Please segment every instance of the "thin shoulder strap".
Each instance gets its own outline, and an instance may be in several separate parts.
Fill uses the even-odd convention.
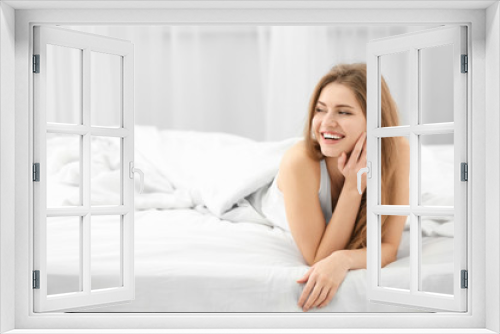
[[[321,178],[320,182],[319,197],[321,207],[327,224],[330,221],[332,214],[331,189],[330,178],[328,174],[327,165],[326,167],[326,162],[324,159],[320,161]]]

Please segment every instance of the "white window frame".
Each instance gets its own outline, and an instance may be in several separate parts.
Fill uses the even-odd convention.
[[[467,310],[467,290],[461,287],[460,277],[461,271],[467,269],[466,229],[467,225],[467,196],[468,182],[461,181],[459,170],[460,162],[467,162],[467,130],[466,126],[467,104],[467,74],[461,71],[461,55],[467,54],[466,27],[457,25],[435,28],[397,36],[393,36],[369,42],[367,53],[367,136],[368,148],[367,159],[372,177],[367,179],[367,187],[376,191],[369,191],[367,197],[367,265],[368,273],[367,293],[370,300],[402,305],[411,305],[428,310],[437,310],[462,311]],[[454,225],[453,248],[452,294],[438,294],[421,290],[421,233],[419,225],[419,218],[428,215],[446,215],[453,216]],[[422,98],[420,85],[422,68],[420,51],[452,44],[452,57],[448,56],[448,61],[452,62],[453,108],[453,117],[452,122],[424,124],[419,120],[422,116],[418,101]],[[453,136],[453,182],[454,206],[430,206],[419,203],[419,195],[422,161],[420,157],[420,135],[446,134]],[[410,224],[410,234],[409,289],[397,289],[381,285],[381,237],[380,220],[383,215],[402,215],[408,217]],[[401,54],[409,55],[408,75],[410,108],[406,111],[409,116],[409,124],[392,127],[382,127],[381,98],[382,56]],[[381,205],[381,162],[382,138],[408,136],[410,150],[409,197],[409,205]]]
[[[4,1],[0,6],[0,28],[0,39],[1,47],[0,60],[1,126],[0,179],[3,183],[0,195],[2,246],[0,250],[0,291],[2,295],[0,306],[1,331],[15,329],[14,333],[37,333],[45,329],[64,328],[67,334],[72,329],[93,329],[88,332],[104,332],[97,328],[144,328],[136,331],[144,334],[146,328],[166,328],[165,332],[175,332],[175,328],[199,328],[198,334],[204,329],[217,328],[232,332],[252,328],[254,332],[284,332],[283,328],[316,328],[318,332],[337,332],[354,326],[364,333],[381,332],[416,332],[408,328],[419,328],[421,333],[456,332],[461,327],[465,333],[492,333],[500,331],[499,250],[500,153],[499,116],[500,99],[497,93],[500,89],[500,13],[497,1],[472,1],[458,2],[438,1],[409,5],[402,9],[392,9],[406,6],[401,2],[370,1],[368,10],[364,2],[336,1],[332,2],[278,1],[216,2],[164,2],[162,9],[135,10],[123,9],[102,12],[98,9],[56,9],[70,2],[31,1]],[[29,180],[32,152],[32,77],[29,72],[31,60],[32,28],[33,24],[102,24],[111,23],[138,24],[150,22],[172,24],[265,24],[269,25],[382,24],[463,24],[468,25],[470,46],[468,52],[470,58],[468,131],[472,134],[468,143],[470,158],[469,173],[470,181],[469,236],[469,287],[468,291],[469,311],[463,314],[447,313],[421,314],[373,314],[367,313],[317,314],[188,314],[34,314],[31,284],[32,252],[32,185]],[[75,7],[110,6],[142,6],[135,2],[79,1]],[[9,207],[11,194],[15,192],[15,211]],[[15,166],[15,182],[9,181]],[[24,5],[32,10],[20,10]],[[15,45],[11,36],[15,30]],[[15,138],[9,127],[15,128]],[[12,97],[15,92],[15,110]],[[15,281],[15,293],[11,291]],[[458,9],[451,6],[463,6]],[[15,66],[15,75],[11,69]]]
[[[130,177],[134,156],[134,49],[132,43],[122,40],[65,29],[41,26],[36,26],[34,32],[34,54],[38,54],[40,59],[39,73],[33,76],[34,90],[34,139],[34,162],[41,164],[40,179],[33,185],[34,201],[34,269],[39,271],[40,284],[38,289],[34,290],[34,309],[38,312],[60,310],[115,303],[134,300],[135,296],[134,255],[134,179]],[[46,122],[47,60],[47,48],[49,44],[81,50],[82,78],[81,76],[82,119],[80,124],[69,124]],[[47,268],[47,221],[49,217],[62,217],[78,219],[80,228],[80,285],[81,291],[56,295],[48,295]],[[81,205],[73,207],[47,208],[47,187],[51,186],[47,181],[47,133],[56,134],[70,134],[79,136],[81,172]],[[121,286],[98,290],[92,289],[91,254],[92,243],[91,238],[92,218],[112,215],[119,217],[121,250],[119,262]],[[119,127],[114,128],[95,126],[91,119],[91,88],[96,79],[91,80],[91,52],[98,52],[112,55],[120,59],[119,68],[120,100]],[[91,206],[91,146],[93,136],[100,136],[119,140],[119,151],[121,175],[120,184],[120,204],[99,207]]]

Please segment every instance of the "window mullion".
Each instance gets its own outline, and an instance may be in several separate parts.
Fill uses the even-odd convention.
[[[454,133],[455,126],[454,122],[448,122],[444,123],[425,124],[417,125],[388,127],[378,128],[373,130],[373,134],[377,137],[382,138],[388,137],[409,136],[410,132],[418,135],[437,134],[450,134]]]
[[[130,133],[131,132],[127,129],[121,128],[108,128],[94,127],[90,127],[90,133],[94,136],[118,137],[122,138],[127,137]]]
[[[420,271],[419,265],[420,261],[419,230],[418,217],[411,209],[417,206],[419,202],[418,198],[420,186],[419,166],[418,136],[414,130],[418,124],[420,100],[419,99],[419,64],[418,49],[412,48],[410,51],[410,108],[409,112],[410,118],[410,132],[409,136],[410,146],[410,176],[409,185],[410,225],[410,291],[412,295],[418,292],[418,286],[420,279]]]
[[[448,206],[417,206],[411,207],[408,205],[378,205],[373,208],[373,213],[379,215],[408,215],[413,214],[417,216],[422,216],[426,215],[431,216],[441,216],[446,217],[455,216],[454,207]]]
[[[47,123],[46,128],[48,133],[74,134],[75,135],[84,135],[89,132],[89,128],[86,126],[79,124],[78,125],[72,124],[65,124]]]
[[[90,210],[91,204],[91,156],[90,152],[91,148],[90,119],[90,50],[87,48],[83,50],[83,62],[82,75],[83,81],[82,90],[83,88],[82,97],[83,107],[82,122],[87,131],[83,136],[81,165],[82,175],[82,187],[81,187],[83,203],[83,207],[88,210],[82,219],[82,238],[81,243],[82,247],[81,251],[82,267],[83,289],[84,293],[90,294],[91,288],[91,265],[90,261],[91,255],[91,242],[90,238],[91,220]]]
[[[93,215],[121,215],[131,212],[128,208],[123,205],[118,206],[102,206],[94,207],[84,206],[57,208],[50,208],[46,210],[47,217],[56,217],[79,216],[84,216],[89,213]]]
[[[67,134],[84,135],[88,133],[94,136],[119,137],[127,137],[130,133],[129,129],[119,128],[110,128],[92,127],[89,125],[58,124],[52,123],[48,123],[46,128],[48,133],[60,133]]]

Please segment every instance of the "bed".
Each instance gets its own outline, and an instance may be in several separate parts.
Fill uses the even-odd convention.
[[[297,304],[303,285],[295,283],[308,269],[290,234],[275,226],[261,215],[251,198],[261,189],[269,184],[276,173],[281,156],[298,138],[275,142],[258,142],[230,134],[159,130],[153,127],[137,126],[136,131],[136,166],[146,173],[144,194],[135,194],[135,264],[136,300],[127,303],[83,310],[81,312],[302,312]],[[453,274],[453,219],[427,219],[422,222],[422,283],[424,290],[451,294]],[[366,297],[366,270],[350,270],[330,305],[320,310],[314,309],[308,312],[414,312],[418,310],[369,302]],[[63,223],[54,232],[59,241],[50,251],[52,264],[48,273],[49,290],[53,294],[65,292],[65,287],[72,279],[68,273],[64,252],[67,232]],[[79,173],[68,171],[72,159],[66,158],[63,163],[48,169],[56,186],[49,188],[52,203],[70,205],[77,200],[74,184]],[[382,278],[384,286],[409,288],[409,280],[402,279],[402,274],[409,270],[409,227],[404,230],[397,260],[384,268]],[[107,261],[111,240],[107,239],[107,224],[101,224],[95,235],[101,238],[92,251],[101,256],[99,263],[93,267],[92,279],[97,289],[102,282],[104,288],[111,281],[106,275],[112,263]],[[426,198],[442,205],[453,205],[453,199],[444,191],[450,187],[444,183],[437,172],[428,170],[429,175],[442,181],[427,179]],[[436,145],[431,149],[421,150],[426,157],[440,162],[439,171],[453,163],[453,152],[448,145]],[[115,186],[92,181],[96,198],[110,198]],[[95,179],[117,173],[116,164],[101,161]],[[68,141],[52,143],[55,148],[49,161],[60,161]]]

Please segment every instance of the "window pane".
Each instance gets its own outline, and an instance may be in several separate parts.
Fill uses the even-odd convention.
[[[46,118],[47,122],[58,123],[77,124],[81,124],[82,120],[82,60],[83,50],[47,44],[46,58]]]
[[[122,93],[122,57],[120,56],[96,52],[91,52],[91,124],[95,126],[116,127],[121,127]]]
[[[381,148],[379,172],[381,172],[380,186],[381,192],[381,205],[409,205],[409,174],[405,184],[398,184],[393,177],[387,177],[391,175],[394,176],[394,172],[391,174],[386,166],[392,166],[397,169],[402,167],[405,164],[409,165],[410,161],[404,161],[401,153],[402,145],[406,144],[409,148],[409,140],[407,136],[400,137],[394,137],[380,138]],[[408,189],[406,197],[401,196],[397,196],[395,191],[401,187],[402,188]],[[409,159],[409,154],[407,159]]]
[[[419,50],[420,64],[420,102],[421,124],[448,122],[454,122],[453,111],[454,98],[453,91],[454,87],[453,62],[453,44],[436,47],[423,49]]]
[[[121,138],[94,136],[91,139],[91,205],[97,206],[112,205],[121,205]]]
[[[454,164],[454,147],[453,134],[440,134],[436,135],[423,135],[419,136],[420,152],[420,174],[421,180],[420,205],[427,206],[454,206],[454,183],[455,177],[459,177],[457,168]]]
[[[81,260],[80,256],[81,242],[80,233],[81,217],[47,217],[47,286],[49,295],[82,291],[80,279],[80,266]]]
[[[91,216],[91,270],[92,274],[91,285],[91,290],[118,287],[122,286],[121,271],[121,216]]]
[[[384,263],[383,252],[379,263],[380,273],[380,279],[379,286],[399,289],[410,290],[410,231],[409,216],[398,216],[394,215],[388,216],[378,216],[383,220],[378,223],[382,228],[381,232],[382,238],[385,230],[384,227],[388,222],[396,220],[406,224],[400,244],[397,256],[397,260],[387,265],[383,269],[382,267]]]
[[[410,89],[411,85],[410,66],[410,54],[409,50],[404,52],[396,53],[380,56],[380,67],[381,75],[385,81],[389,89],[391,95],[397,107],[399,114],[399,124],[390,124],[390,120],[384,118],[383,111],[386,106],[381,104],[382,112],[379,112],[379,127],[403,125],[410,125]]]
[[[82,205],[80,188],[81,182],[81,143],[82,137],[78,135],[47,133],[47,150],[47,164],[46,168],[47,186],[47,207],[51,208],[65,206],[78,206]]]
[[[420,263],[420,291],[448,294],[453,295],[454,279],[454,248],[453,244],[454,240],[454,220],[452,216],[437,217],[429,216],[421,216],[419,220],[421,256]]]

